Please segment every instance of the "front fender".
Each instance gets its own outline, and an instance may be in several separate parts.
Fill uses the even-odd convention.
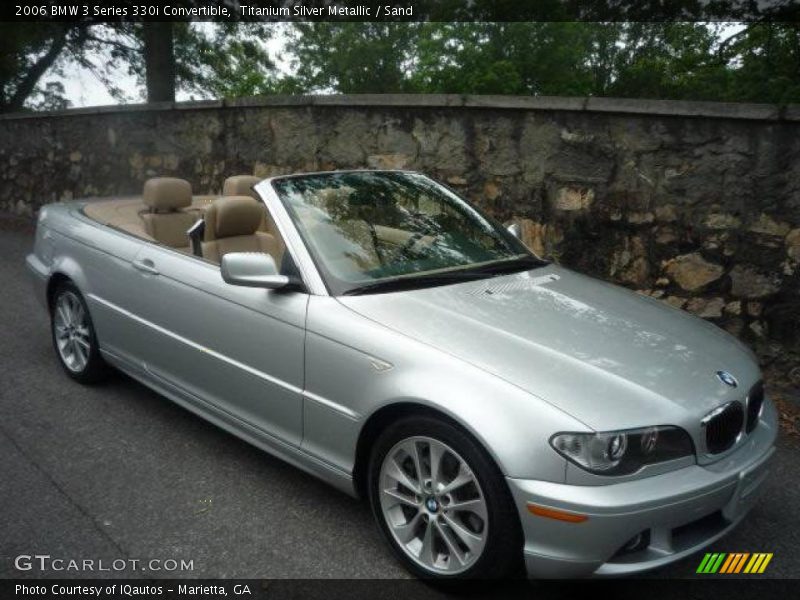
[[[560,482],[564,482],[566,461],[549,446],[549,437],[556,432],[589,430],[586,426],[550,404],[496,376],[382,326],[346,308],[334,298],[313,296],[309,304],[308,329],[306,344],[306,402],[304,406],[304,448],[348,472],[352,472],[359,435],[371,415],[388,406],[401,403],[419,405],[446,415],[461,425],[479,441],[506,476]]]

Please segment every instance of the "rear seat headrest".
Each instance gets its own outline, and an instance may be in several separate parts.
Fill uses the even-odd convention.
[[[145,182],[143,194],[143,203],[155,211],[170,211],[190,206],[192,203],[192,195],[191,186],[188,181],[182,179],[161,177],[149,179]]]
[[[223,187],[223,196],[250,196],[257,199],[256,194],[253,190],[252,187],[261,181],[259,177],[248,175],[237,175],[226,178]]]
[[[228,196],[216,200],[213,204],[213,209],[215,213],[214,233],[216,238],[230,237],[254,234],[258,229],[262,221],[264,210],[264,205],[249,196]]]

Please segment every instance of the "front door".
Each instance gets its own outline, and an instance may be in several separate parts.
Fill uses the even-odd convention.
[[[126,303],[134,318],[140,319],[148,336],[148,343],[135,350],[149,375],[178,389],[190,400],[209,404],[231,418],[245,422],[272,436],[290,444],[299,446],[302,438],[302,400],[305,326],[308,294],[232,286],[222,280],[218,265],[154,244],[144,244],[132,265],[140,272],[138,293]]]

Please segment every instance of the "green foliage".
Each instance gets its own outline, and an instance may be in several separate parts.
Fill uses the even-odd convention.
[[[524,23],[434,23],[416,24],[394,23],[306,23],[297,26],[289,49],[295,59],[294,85],[305,91],[454,93],[638,97],[721,101],[800,102],[800,44],[797,23],[748,24],[732,34],[730,25],[695,23],[648,23],[528,22]]]
[[[312,22],[291,24],[245,23],[175,23],[173,27],[177,88],[199,99],[282,93],[428,93],[605,96],[786,103],[800,102],[800,27],[794,23],[753,23],[744,25],[689,23],[593,23],[589,22],[453,23]],[[138,23],[107,24],[73,23],[0,23],[0,111],[65,107],[63,88],[53,76],[63,76],[67,65],[77,64],[91,70],[119,102],[135,99],[115,82],[117,69],[124,69],[144,85],[143,25]],[[291,74],[282,74],[271,59],[266,44],[282,27],[287,33],[283,61],[291,64]]]
[[[131,90],[121,88],[116,81],[117,70],[121,69],[136,78],[140,89],[144,87],[145,73],[143,23],[97,24],[79,22],[62,24],[0,23],[0,112],[28,109],[50,109],[67,107],[62,84],[47,77],[63,76],[68,65],[78,65],[88,70],[103,83],[113,98],[120,102],[135,100]],[[265,49],[271,31],[270,26],[263,24],[229,24],[214,26],[204,23],[174,23],[173,32],[177,88],[200,97],[217,97],[262,94],[281,90],[285,83],[276,79],[274,68]]]
[[[415,43],[419,40],[420,24],[416,23],[395,24],[391,23],[297,23],[289,34],[288,47],[293,59],[292,64],[296,74],[292,77],[297,87],[305,90],[336,91],[347,93],[388,93],[413,91],[409,76]]]

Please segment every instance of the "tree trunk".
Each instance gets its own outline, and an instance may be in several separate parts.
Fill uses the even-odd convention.
[[[148,102],[175,101],[176,69],[173,42],[173,23],[162,22],[144,23],[144,52],[146,75],[147,98]]]
[[[33,92],[41,77],[57,59],[67,43],[67,26],[63,26],[54,37],[49,48],[33,65],[25,74],[24,78],[17,86],[13,94],[7,100],[0,96],[0,112],[11,112],[23,110],[25,101]]]

